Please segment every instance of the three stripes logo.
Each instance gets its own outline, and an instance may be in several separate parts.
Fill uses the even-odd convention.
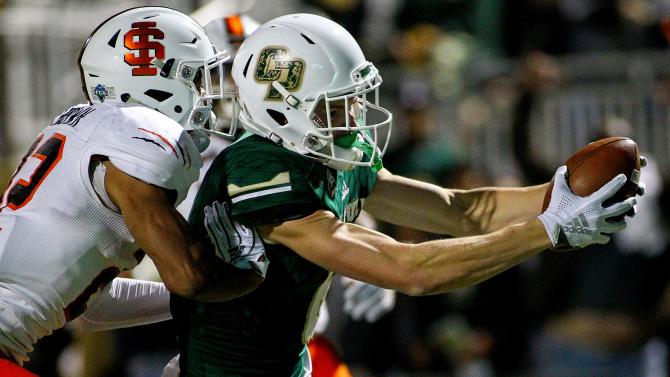
[[[584,214],[580,214],[576,219],[566,225],[562,226],[562,229],[564,233],[592,235],[595,231],[588,229],[589,225],[587,220]]]

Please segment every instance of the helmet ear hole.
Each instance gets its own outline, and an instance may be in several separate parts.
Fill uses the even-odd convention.
[[[288,124],[288,120],[284,114],[278,111],[271,109],[266,109],[267,112],[273,120],[281,126]]]
[[[168,92],[156,89],[150,89],[146,91],[143,93],[159,102],[162,102],[170,98],[173,94]]]

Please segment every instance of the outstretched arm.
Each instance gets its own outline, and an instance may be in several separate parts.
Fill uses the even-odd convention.
[[[306,259],[331,271],[379,286],[397,290],[412,295],[436,294],[472,285],[497,274],[552,246],[583,247],[593,243],[607,243],[611,234],[626,227],[625,220],[610,221],[630,210],[636,205],[633,197],[603,208],[603,202],[612,197],[626,182],[626,175],[620,174],[591,195],[579,198],[570,192],[566,180],[566,166],[557,169],[550,203],[547,210],[535,219],[508,226],[487,234],[413,244],[402,243],[380,233],[352,224],[341,223],[331,212],[320,210],[307,217],[274,225],[261,226],[260,230],[267,240],[285,245]]]
[[[261,226],[261,231],[266,239],[283,244],[293,250],[304,258],[333,272],[382,287],[397,290],[410,295],[422,295],[437,294],[472,285],[499,273],[551,246],[543,225],[536,220],[508,227],[486,235],[433,241],[416,244],[401,243],[381,233],[352,224],[341,223],[331,212],[318,211],[302,219],[287,222],[274,226]]]
[[[387,222],[439,234],[448,234],[454,236],[463,236],[483,234],[491,232],[512,224],[528,221],[539,215],[547,184],[521,188],[498,188],[494,187],[469,190],[454,190],[392,174],[385,169],[378,173],[377,183],[365,203],[365,209],[377,218]]]
[[[208,301],[223,301],[241,296],[256,288],[262,282],[262,278],[252,270],[242,270],[225,263],[202,245],[188,235],[186,222],[173,206],[173,197],[169,191],[143,182],[128,175],[118,169],[110,162],[106,161],[105,189],[113,203],[119,208],[127,226],[139,245],[154,262],[162,280],[170,291],[181,296]]]

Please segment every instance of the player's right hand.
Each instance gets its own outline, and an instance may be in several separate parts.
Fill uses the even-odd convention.
[[[177,354],[176,356],[172,358],[164,368],[162,373],[160,377],[179,377],[180,371],[179,364],[180,354]]]
[[[611,219],[633,209],[636,203],[636,198],[630,198],[603,208],[603,202],[610,198],[626,183],[627,179],[624,174],[620,174],[591,195],[581,197],[573,194],[568,185],[566,176],[567,166],[560,166],[556,172],[550,202],[546,210],[538,218],[543,224],[554,247],[564,247],[581,248],[594,243],[603,244],[608,242],[612,233],[622,230],[627,226],[625,218],[615,220]]]
[[[389,312],[394,308],[396,299],[395,291],[390,290],[375,286],[371,284],[359,281],[346,277],[342,276],[341,281],[345,287],[343,296],[344,300],[344,304],[343,311],[348,314],[355,320],[365,319],[369,323],[374,323],[385,314]]]
[[[215,248],[216,254],[226,262],[242,269],[253,269],[264,277],[267,271],[269,261],[266,256],[263,242],[261,237],[257,230],[252,227],[247,227],[233,220],[227,203],[221,203],[215,201],[204,208],[205,219],[204,220],[204,225],[208,233],[209,237]]]

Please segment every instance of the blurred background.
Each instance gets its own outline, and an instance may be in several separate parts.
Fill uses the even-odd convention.
[[[639,213],[626,230],[605,246],[567,253],[547,252],[476,287],[439,296],[414,298],[399,295],[394,309],[374,324],[339,316],[337,296],[330,299],[332,325],[325,331],[355,376],[668,376],[668,341],[670,312],[668,234],[668,184],[670,162],[670,0],[260,0],[248,2],[246,14],[260,23],[286,13],[305,12],[323,14],[344,25],[355,37],[383,75],[382,103],[393,111],[396,125],[384,163],[392,172],[456,188],[468,188],[486,185],[514,186],[546,182],[571,153],[590,141],[606,136],[631,136],[650,161],[642,173],[648,192],[639,204]],[[116,12],[137,5],[164,5],[189,13],[209,2],[204,0],[140,1],[62,0],[0,0],[0,182],[6,182],[14,167],[40,130],[65,108],[84,101],[76,60],[81,45],[95,26]],[[80,334],[75,327],[56,332],[40,343],[28,367],[42,376],[159,376],[164,364],[177,352],[172,324],[168,323],[112,332]],[[401,240],[418,242],[439,236],[381,224],[379,229]]]

